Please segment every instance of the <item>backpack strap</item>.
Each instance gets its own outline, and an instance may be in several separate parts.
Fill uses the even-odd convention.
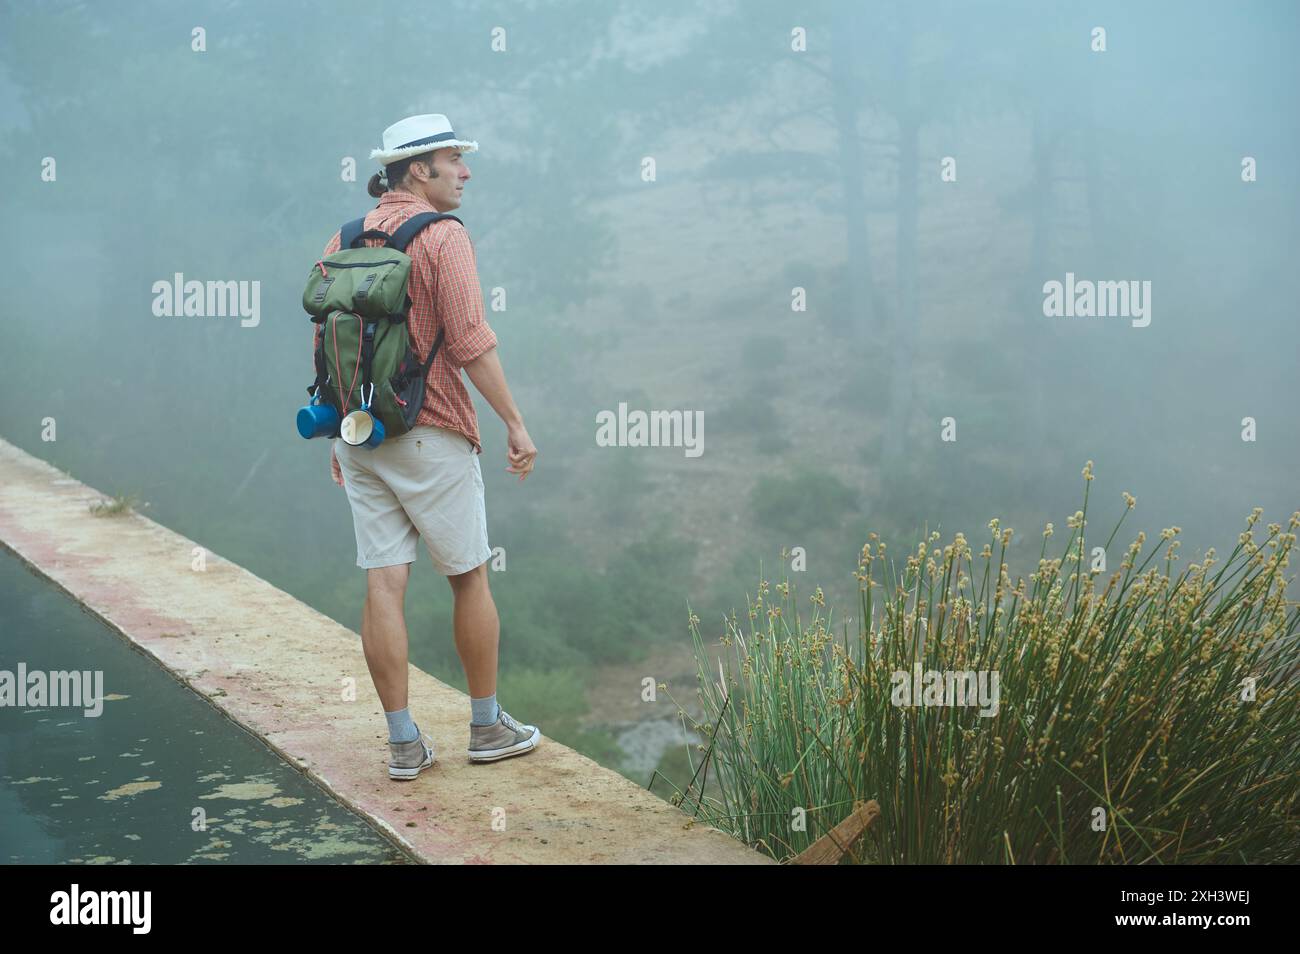
[[[456,216],[448,213],[426,212],[416,214],[404,222],[394,233],[388,245],[404,253],[415,236],[427,226],[443,219],[451,219],[463,225],[462,221]],[[422,377],[426,378],[435,356],[444,339],[444,330],[440,328],[426,358],[422,364]],[[408,295],[405,309],[409,310],[410,300]]]
[[[386,246],[404,252],[412,239],[426,226],[442,219],[452,219],[463,225],[462,221],[456,216],[447,213],[425,212],[411,217],[405,222],[390,236],[386,233],[376,229],[366,230],[364,224],[365,216],[346,223],[340,228],[340,250],[352,249],[357,241],[364,238],[384,238]]]
[[[356,247],[356,243],[365,239],[376,238],[384,240],[386,244],[391,238],[388,233],[377,229],[369,229],[361,232],[352,238],[352,244],[347,247],[352,248]]]
[[[427,212],[416,214],[404,222],[393,234],[387,245],[405,253],[407,247],[413,238],[425,227],[437,221],[444,219],[451,219],[463,225],[459,218],[448,213]]]
[[[440,328],[430,349],[428,356],[422,364],[422,379],[427,377],[430,368],[434,358],[444,338],[444,330]]]
[[[361,371],[362,377],[362,386],[361,399],[364,405],[369,397],[371,385],[371,369],[374,351],[374,340],[376,328],[376,322],[372,320],[363,321],[361,347],[362,353],[361,357],[362,365]]]
[[[320,342],[314,353],[314,363],[316,374],[314,383],[307,388],[308,395],[314,398],[320,395],[321,389],[326,382],[328,377],[325,361],[324,348],[325,334],[324,330],[326,321],[335,312],[331,312],[319,319],[321,326],[320,331],[321,335]],[[318,321],[314,316],[312,321]]]
[[[352,248],[354,241],[359,238],[364,229],[364,216],[355,220],[345,223],[340,230],[340,250],[346,250]]]

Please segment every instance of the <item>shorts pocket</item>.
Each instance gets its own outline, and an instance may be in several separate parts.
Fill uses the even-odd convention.
[[[381,452],[385,460],[402,461],[417,460],[422,456],[419,442],[422,435],[408,432],[392,437],[387,437],[375,452]]]

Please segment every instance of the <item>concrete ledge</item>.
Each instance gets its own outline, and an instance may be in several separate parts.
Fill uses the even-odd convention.
[[[381,706],[371,683],[358,635],[237,565],[208,552],[205,573],[191,570],[196,543],[138,514],[96,518],[87,507],[104,495],[0,438],[0,542],[179,679],[380,830],[417,860],[430,863],[575,863],[772,864],[771,860],[712,827],[688,826],[689,817],[619,774],[546,737],[532,754],[482,766],[467,762],[469,698],[419,669],[411,668],[410,699],[423,729],[437,744],[437,762],[412,782],[387,779],[387,747]],[[357,701],[341,700],[342,679],[355,678]],[[504,813],[505,831],[492,830],[495,809]]]

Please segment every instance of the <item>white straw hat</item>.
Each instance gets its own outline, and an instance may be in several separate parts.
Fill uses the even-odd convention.
[[[465,152],[478,151],[478,142],[458,139],[455,134],[447,117],[443,114],[426,114],[408,117],[388,127],[383,134],[383,148],[371,150],[370,157],[383,165],[409,156],[426,153],[432,150],[455,147]]]

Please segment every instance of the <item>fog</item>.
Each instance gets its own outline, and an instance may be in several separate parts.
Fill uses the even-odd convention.
[[[723,3],[231,3],[7,4],[0,11],[0,152],[5,329],[0,350],[0,436],[108,494],[139,494],[146,514],[357,629],[365,590],[346,494],[329,479],[329,441],[300,439],[292,423],[313,376],[301,289],[332,232],[376,205],[365,189],[384,127],[412,113],[440,112],[478,146],[462,208],[506,378],[540,456],[525,482],[506,472],[505,428],[465,377],[479,414],[495,599],[501,615],[501,702],[599,757],[618,758],[585,732],[636,718],[639,676],[689,652],[688,605],[709,639],[764,579],[824,591],[837,619],[857,612],[859,552],[874,531],[899,558],[927,531],[963,532],[978,554],[994,517],[1017,532],[1006,557],[1013,574],[1033,571],[1049,521],[1057,557],[1083,499],[1089,459],[1088,541],[1104,545],[1131,493],[1138,502],[1105,554],[1112,571],[1135,535],[1179,527],[1178,566],[1232,550],[1253,507],[1282,525],[1299,505],[1294,268],[1300,205],[1295,4],[1194,3]],[[450,636],[450,591],[422,551],[407,600],[412,662],[463,688]],[[601,446],[599,421],[621,407],[699,420],[698,446]],[[155,284],[184,280],[242,283],[239,315],[157,315]]]

